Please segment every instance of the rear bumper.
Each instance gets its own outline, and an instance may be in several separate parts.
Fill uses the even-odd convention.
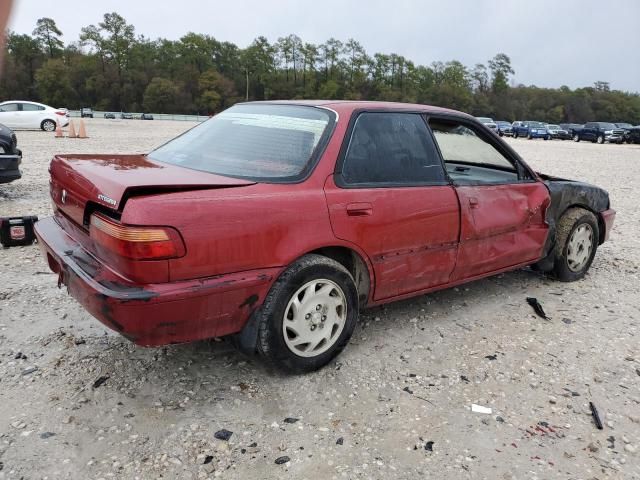
[[[35,226],[35,232],[41,249],[52,271],[59,275],[58,285],[66,285],[69,294],[102,323],[140,346],[155,346],[187,342],[232,334],[240,331],[252,313],[263,301],[274,278],[280,271],[276,268],[255,270],[201,279],[160,284],[134,284],[122,278],[85,250],[63,230],[54,218],[50,217],[39,221]]]
[[[609,240],[611,231],[612,230],[616,214],[616,211],[612,209],[608,209],[600,213],[604,227],[604,231],[602,237],[602,243]]]

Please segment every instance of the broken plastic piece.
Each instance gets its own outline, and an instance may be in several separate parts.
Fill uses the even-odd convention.
[[[472,404],[471,407],[472,412],[487,414],[491,414],[492,413],[492,409],[490,408],[475,404]]]
[[[544,319],[549,320],[549,318],[544,311],[541,304],[539,302],[536,297],[527,297],[526,300],[529,305],[531,305],[535,312],[538,316]]]
[[[594,421],[596,426],[599,430],[603,430],[603,425],[600,418],[598,411],[593,402],[589,402],[589,404]]]
[[[108,376],[101,376],[94,381],[93,386],[94,389],[98,388],[106,382],[110,377]]]
[[[228,441],[231,437],[233,433],[234,432],[229,431],[225,429],[218,430],[220,431],[215,432],[214,437],[219,440]]]

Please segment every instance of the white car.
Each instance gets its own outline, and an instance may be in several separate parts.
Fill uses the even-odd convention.
[[[487,117],[476,117],[476,119],[495,132],[499,131],[498,130],[497,124],[491,118]]]
[[[58,122],[62,128],[69,124],[69,119],[63,110],[53,108],[43,104],[29,101],[5,101],[0,104],[0,123],[1,123],[13,129],[41,129],[45,131],[51,132],[55,130]]]

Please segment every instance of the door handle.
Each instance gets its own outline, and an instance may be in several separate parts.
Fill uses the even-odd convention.
[[[469,204],[471,208],[477,208],[478,206],[478,199],[474,197],[469,197]]]
[[[347,204],[346,209],[348,216],[369,216],[373,214],[372,204],[367,202],[361,202],[359,203],[353,203]]]

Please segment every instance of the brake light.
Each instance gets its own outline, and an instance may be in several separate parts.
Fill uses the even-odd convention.
[[[55,114],[62,116],[65,116],[66,114],[65,112],[61,111],[55,111]]]
[[[157,260],[181,257],[185,252],[184,244],[179,234],[175,229],[168,227],[156,227],[126,226],[99,214],[92,214],[90,221],[90,236],[99,247],[105,248],[123,257],[135,260]]]

